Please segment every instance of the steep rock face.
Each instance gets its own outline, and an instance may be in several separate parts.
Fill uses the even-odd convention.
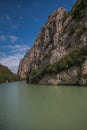
[[[30,64],[34,56],[34,49],[30,49],[26,54],[22,60],[20,62],[18,70],[18,75],[22,76],[20,77],[24,79],[25,77],[26,79],[26,74],[28,70],[29,62]]]
[[[77,84],[86,85],[87,83],[87,75],[86,77],[87,72],[86,68],[87,66],[87,62],[86,58],[87,54],[87,1],[79,0],[78,0],[71,10],[71,12],[67,13],[65,9],[61,8],[52,13],[51,16],[49,16],[47,21],[45,25],[42,27],[40,32],[36,38],[34,46],[30,49],[21,61],[19,65],[18,74],[23,78],[27,77],[28,82],[32,83],[47,84]]]
[[[57,10],[50,16],[49,17],[47,23],[42,27],[41,31],[36,38],[34,46],[31,48],[20,62],[18,70],[18,74],[23,78],[27,77],[26,76],[26,73],[28,70],[29,67],[29,70],[34,69],[42,68],[43,67],[47,65],[48,64],[53,62],[53,57],[51,58],[50,56],[51,52],[56,45],[59,40],[60,35],[62,31],[63,25],[62,25],[64,13],[66,13],[66,10],[62,8],[61,8]],[[58,55],[60,56],[59,59],[66,53],[62,51],[58,52],[58,54],[56,54],[57,51],[61,49],[62,48],[58,48],[55,53],[54,51],[53,54],[54,57]]]

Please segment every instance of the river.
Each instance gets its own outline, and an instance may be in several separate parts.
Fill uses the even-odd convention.
[[[0,86],[0,130],[87,130],[87,87],[71,86],[53,86],[35,85],[31,85],[27,84],[24,82],[15,82],[11,83],[1,83]]]

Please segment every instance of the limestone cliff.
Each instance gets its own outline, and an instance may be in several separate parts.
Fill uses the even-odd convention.
[[[51,14],[48,18],[46,24],[42,27],[40,32],[36,38],[34,45],[27,53],[24,57],[20,62],[18,72],[19,75],[23,78],[27,77],[27,81],[30,83],[47,84],[76,84],[87,85],[87,1],[79,0],[78,0],[70,12],[66,12],[65,8],[60,8]]]

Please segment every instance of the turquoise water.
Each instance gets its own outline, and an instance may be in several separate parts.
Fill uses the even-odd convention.
[[[27,84],[24,82],[16,82],[12,83],[4,83],[0,84],[0,130],[87,130],[87,89],[86,87],[82,87],[74,86],[73,87],[69,86],[46,86],[40,85],[42,86],[36,85],[31,85]]]

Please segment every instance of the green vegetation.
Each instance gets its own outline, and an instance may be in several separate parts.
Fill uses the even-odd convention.
[[[0,64],[0,82],[7,82],[18,81],[22,79],[17,75],[13,74],[8,68]]]
[[[68,14],[71,15],[72,15],[73,19],[79,20],[83,17],[85,16],[85,7],[87,7],[87,1],[85,0],[81,0],[77,1],[77,2],[74,7],[73,10]]]
[[[30,72],[28,77],[27,78],[28,80],[27,81],[31,83],[38,83],[39,82],[41,78],[43,78],[46,73],[46,75],[49,74],[56,74],[62,71],[64,71],[72,67],[73,66],[81,66],[81,65],[84,61],[86,57],[87,53],[87,46],[82,46],[84,47],[79,47],[73,50],[72,53],[66,56],[58,62],[54,63],[56,64],[51,64],[47,66],[41,70],[42,69],[38,70],[33,70]]]
[[[86,12],[85,13],[85,9],[87,6],[87,0],[78,0],[77,2],[71,11],[67,13],[65,11],[64,15],[63,22],[64,23],[66,19],[70,16],[72,16],[72,18],[77,20],[78,21],[85,16]]]

